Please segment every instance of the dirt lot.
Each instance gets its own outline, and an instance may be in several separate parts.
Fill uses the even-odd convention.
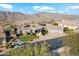
[[[40,36],[39,39],[40,40],[44,40],[54,38],[61,37],[67,35],[64,33],[48,33],[48,34],[44,36]]]

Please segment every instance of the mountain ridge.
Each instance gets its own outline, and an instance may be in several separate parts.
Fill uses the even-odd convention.
[[[40,12],[32,14],[25,14],[18,12],[13,12],[5,11],[1,11],[0,14],[0,23],[7,23],[12,22],[13,23],[17,23],[28,22],[26,23],[36,22],[49,21],[53,20],[52,19],[56,21],[69,20],[73,20],[77,19],[78,20],[79,19],[79,15],[72,15],[62,14],[52,13],[44,12]]]

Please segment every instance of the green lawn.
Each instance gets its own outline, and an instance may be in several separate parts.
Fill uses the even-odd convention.
[[[26,36],[22,36],[20,39],[20,40],[25,42],[29,41],[33,41],[34,39],[38,39],[40,37],[32,35],[28,35]]]

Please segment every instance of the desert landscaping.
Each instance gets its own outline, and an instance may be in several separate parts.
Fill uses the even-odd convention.
[[[11,9],[6,10],[7,8],[7,6],[5,10],[4,11],[3,5],[0,4],[0,6],[2,9],[0,9],[0,56],[74,56],[72,55],[77,56],[79,56],[79,14],[75,14],[76,12],[78,13],[77,11],[72,13],[73,14],[69,14],[69,12],[65,11],[64,12],[66,13],[58,13],[58,11],[63,10],[66,10],[67,8],[62,7],[68,4],[60,4],[62,5],[58,4],[59,5],[53,4],[40,4],[42,5],[38,4],[14,4],[16,3],[12,4],[13,5],[15,6],[10,8],[12,8],[17,7],[13,10]],[[45,6],[41,6],[44,5],[48,5],[51,7]],[[58,9],[56,9],[52,8],[53,6]],[[57,11],[56,13],[52,12],[53,11]],[[34,6],[36,5],[41,5],[39,6]],[[56,7],[59,6],[60,6],[60,8]],[[69,9],[71,12],[72,7],[71,9]],[[27,6],[27,8],[24,7]],[[46,12],[49,11],[51,12]]]

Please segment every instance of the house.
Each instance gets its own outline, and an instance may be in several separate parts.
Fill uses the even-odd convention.
[[[46,29],[47,27],[48,32],[53,33],[57,32],[58,33],[62,33],[63,31],[63,27],[61,26],[55,26],[51,24],[47,24]]]
[[[24,35],[26,32],[30,32],[30,28],[31,27],[25,28],[22,26],[18,26],[17,29],[17,33],[20,33],[21,30]]]
[[[55,33],[57,32],[58,33],[63,33],[63,27],[59,26],[53,26],[49,28],[47,28],[48,30],[48,32],[52,33],[56,32]]]
[[[27,24],[22,25],[24,24],[20,24],[17,26],[18,34],[21,30],[23,33],[23,34],[30,33],[30,32],[34,33],[38,30],[39,30],[44,26],[40,26],[37,24],[29,24],[28,26],[24,26]],[[30,25],[30,26],[29,27],[29,25]]]
[[[71,20],[63,20],[60,22],[58,22],[59,26],[64,27],[69,27],[71,29],[77,29],[77,21]]]

